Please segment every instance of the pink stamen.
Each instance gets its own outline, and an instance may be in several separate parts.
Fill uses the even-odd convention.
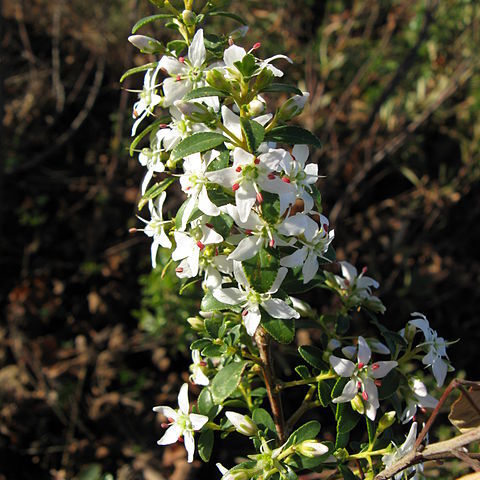
[[[348,279],[345,279],[344,282],[347,287],[351,284],[350,283]]]
[[[375,379],[374,382],[377,387],[381,387],[382,385],[382,381],[379,379]]]
[[[197,246],[201,249],[199,250],[203,250],[205,247],[205,246],[201,241],[197,241]]]
[[[269,247],[273,248],[275,244],[274,238],[273,240],[272,238],[269,242]]]
[[[136,233],[138,231],[137,228],[133,227],[128,230],[130,234],[131,233]]]
[[[159,128],[163,129],[168,127],[168,125],[166,124],[161,124],[160,123]]]
[[[239,189],[240,185],[237,183],[236,183],[232,185],[232,189],[233,191],[237,191]]]
[[[181,436],[179,436],[178,441],[178,442],[183,443],[184,441],[183,437]]]
[[[256,199],[259,204],[261,204],[263,201],[263,196],[259,191],[256,195]]]
[[[364,363],[363,362],[359,362],[358,364],[358,368],[361,369],[364,367]]]
[[[254,162],[257,166],[260,162],[260,159],[259,158],[255,158],[254,161]]]
[[[181,81],[181,75],[177,75],[176,78],[177,83],[179,81]]]
[[[169,417],[167,417],[168,422],[170,423],[174,423],[174,422],[173,418]]]
[[[185,58],[181,56],[182,57],[178,57],[180,58],[178,59],[180,63],[184,63],[185,62]]]
[[[324,227],[325,232],[328,232],[329,228],[329,225],[327,224],[323,224],[323,229]]]
[[[420,411],[424,414],[428,413],[427,412],[427,411],[424,407],[420,407]]]
[[[357,384],[357,389],[360,389],[362,385],[360,381],[358,381]]]
[[[376,370],[381,367],[379,365],[378,363],[374,363],[373,365],[372,363],[372,370]]]
[[[243,167],[239,166],[236,168],[236,172],[241,172],[242,168]]]
[[[290,184],[291,182],[291,180],[287,177],[282,177],[282,181],[285,183]]]
[[[204,224],[209,228],[213,229],[214,228],[213,224],[209,223]]]
[[[201,361],[200,360],[199,365],[203,367],[207,366],[207,363],[205,361]]]
[[[274,173],[271,173],[267,175],[267,178],[271,180],[275,179],[276,177]]]
[[[245,310],[242,312],[242,316],[246,317],[244,316],[248,315],[248,312],[249,311]]]
[[[133,111],[133,115],[135,119],[138,118],[139,114],[138,114],[137,110],[134,109]]]
[[[362,274],[365,274],[367,271],[368,270],[366,266],[365,265],[362,269]]]
[[[253,45],[252,50],[256,50],[260,48],[261,46],[261,42],[257,42]]]
[[[247,235],[251,235],[252,234],[252,230],[247,229],[246,231],[245,229],[245,234]]]
[[[362,398],[366,401],[367,401],[369,397],[368,396],[367,392],[365,391],[363,391],[362,394]]]
[[[161,423],[161,427],[165,429],[169,427],[170,425],[166,423]]]
[[[178,273],[182,273],[183,272],[183,268],[182,267],[178,267],[174,270]]]

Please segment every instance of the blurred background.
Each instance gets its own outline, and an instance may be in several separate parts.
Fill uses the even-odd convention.
[[[198,295],[192,289],[178,297],[178,283],[171,269],[161,281],[161,268],[151,272],[148,238],[127,233],[129,228],[138,225],[136,206],[143,169],[127,152],[134,95],[124,90],[141,87],[142,76],[130,77],[121,88],[118,80],[126,69],[149,61],[126,41],[133,23],[156,10],[147,0],[2,0],[0,30],[0,152],[0,480],[158,479],[217,478],[196,464],[186,465],[183,447],[157,448],[162,431],[151,409],[153,405],[175,403],[179,387],[188,377],[190,332],[185,321],[198,308]],[[312,154],[325,178],[319,182],[326,213],[335,229],[337,257],[368,268],[369,274],[381,282],[380,295],[387,308],[384,321],[391,328],[402,328],[412,311],[424,312],[442,337],[459,341],[448,350],[458,374],[478,380],[480,245],[480,6],[477,0],[254,0],[236,1],[230,10],[246,18],[251,28],[242,43],[246,48],[261,40],[260,57],[286,52],[294,61],[292,66],[282,65],[286,81],[310,92],[310,102],[298,122],[321,137],[325,148]],[[227,34],[239,26],[231,20],[215,18],[211,30]],[[172,40],[172,32],[151,24],[140,33]],[[316,293],[314,300],[319,311],[328,311],[329,297]],[[222,459],[221,446],[213,454]]]

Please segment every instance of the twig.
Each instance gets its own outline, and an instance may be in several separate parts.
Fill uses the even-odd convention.
[[[53,14],[52,27],[52,84],[56,99],[56,104],[55,106],[57,115],[63,111],[65,104],[65,90],[61,80],[60,67],[61,67],[60,54],[60,30],[61,16],[63,3],[61,0],[57,5]]]
[[[468,432],[448,440],[432,444],[428,446],[421,452],[414,450],[375,476],[375,480],[386,480],[392,478],[393,476],[409,467],[430,460],[440,460],[453,458],[457,458],[456,452],[466,445],[480,440],[480,426]],[[478,458],[479,454],[473,454],[467,453],[470,458]]]
[[[273,364],[271,359],[270,342],[270,338],[267,332],[260,326],[255,333],[255,340],[259,349],[260,357],[262,361],[262,370],[269,400],[271,406],[273,418],[275,425],[279,441],[282,445],[286,441],[285,428],[285,423],[281,398],[281,394],[275,391],[275,386]]]

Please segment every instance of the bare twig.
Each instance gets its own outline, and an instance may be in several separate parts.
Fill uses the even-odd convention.
[[[386,480],[391,478],[398,473],[411,466],[431,460],[438,460],[449,459],[458,457],[457,452],[463,447],[469,444],[480,440],[480,426],[468,432],[448,440],[432,444],[428,446],[421,452],[414,450],[378,474],[374,480]],[[478,454],[470,454],[465,452],[470,458],[478,458]]]
[[[65,103],[65,90],[61,80],[60,67],[61,67],[60,54],[60,30],[61,16],[63,3],[61,0],[54,9],[52,24],[52,84],[56,99],[56,104],[55,106],[57,115],[63,111]]]
[[[285,423],[281,398],[281,394],[276,392],[275,389],[274,371],[271,357],[270,344],[270,338],[267,332],[260,326],[255,333],[255,340],[259,349],[260,357],[262,361],[262,369],[266,388],[279,441],[282,445],[286,441],[285,428]]]

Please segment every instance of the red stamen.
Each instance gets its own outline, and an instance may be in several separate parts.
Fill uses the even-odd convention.
[[[359,362],[358,364],[358,368],[361,369],[364,367],[364,363],[363,362]]]
[[[174,423],[174,422],[173,418],[169,417],[167,417],[168,422],[170,423]]]
[[[272,238],[269,242],[269,247],[273,248],[275,244],[274,238],[273,240]]]
[[[375,379],[374,382],[377,387],[381,387],[382,385],[382,381],[379,379]]]
[[[214,228],[213,224],[209,223],[204,224],[209,228],[213,229]]]
[[[267,175],[267,178],[271,180],[275,179],[276,177],[274,173],[271,173]]]
[[[180,57],[178,58],[180,59],[178,59],[180,63],[184,63],[185,62],[185,58],[182,56]]]
[[[366,266],[365,265],[362,269],[362,274],[365,274],[367,271],[368,270]]]
[[[323,224],[323,229],[324,227],[325,232],[328,232],[329,226],[328,224]]]
[[[344,282],[347,287],[351,284],[350,283],[348,279],[345,279]]]
[[[252,230],[247,229],[246,231],[245,229],[245,234],[247,235],[251,235],[252,234]]]
[[[248,312],[249,311],[245,310],[242,312],[242,316],[246,317],[244,316],[248,315]]]
[[[358,381],[357,384],[357,389],[360,389],[362,385],[360,381]]]
[[[136,233],[138,231],[137,228],[133,227],[128,230],[130,234],[131,233]]]
[[[200,360],[199,365],[203,367],[207,366],[207,363],[205,361],[201,361]]]
[[[184,441],[183,437],[181,435],[178,439],[178,442],[183,443]]]
[[[362,398],[366,401],[367,401],[369,397],[368,396],[367,392],[365,391],[363,391],[362,394]]]
[[[137,110],[134,109],[133,112],[133,116],[135,119],[138,118],[139,114],[138,114]]]
[[[183,268],[182,267],[178,267],[174,270],[178,273],[182,273],[183,272]]]
[[[166,124],[161,124],[160,123],[159,128],[164,129],[162,128],[166,128],[169,126]]]
[[[287,177],[282,177],[282,181],[285,183],[290,184],[291,182],[289,178]]]
[[[205,246],[201,241],[197,241],[197,245],[201,251],[202,250],[206,247]]]
[[[257,42],[253,45],[252,50],[256,50],[260,48],[261,46],[261,42]]]
[[[257,156],[254,160],[254,162],[257,166],[260,162],[260,160]]]
[[[428,413],[427,412],[427,411],[424,407],[420,407],[420,411],[424,414]]]
[[[242,168],[243,167],[239,166],[236,168],[236,172],[241,172]]]
[[[263,196],[259,191],[256,195],[256,199],[259,204],[261,204],[263,201]]]
[[[373,365],[372,363],[372,370],[376,370],[381,367],[379,365],[378,363],[374,363]]]
[[[237,183],[236,183],[232,185],[232,189],[233,191],[237,191],[239,189],[240,185]]]
[[[161,427],[165,429],[169,427],[170,425],[166,423],[161,423]]]
[[[177,75],[176,79],[177,83],[179,81],[181,81],[181,75]]]

